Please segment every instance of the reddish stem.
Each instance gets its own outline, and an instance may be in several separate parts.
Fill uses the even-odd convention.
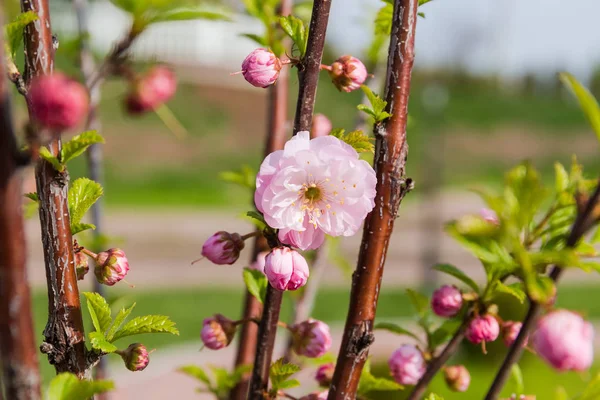
[[[26,248],[22,210],[22,172],[18,166],[18,146],[12,121],[9,89],[6,77],[5,65],[2,61],[0,65],[0,243],[0,358],[2,362],[2,377],[0,381],[0,398],[2,398],[2,386],[4,388],[7,398],[17,400],[35,400],[40,398],[40,380],[32,314],[30,289],[27,281],[26,258]],[[0,60],[5,60],[2,46],[0,50]],[[0,31],[0,43],[3,43],[3,31]],[[3,21],[0,8],[0,26]]]
[[[353,278],[349,309],[340,350],[332,383],[329,392],[329,399],[354,399],[364,364],[367,358],[369,346],[374,340],[372,331],[388,245],[399,205],[404,196],[411,189],[411,181],[405,175],[405,165],[408,149],[406,138],[406,131],[408,115],[408,101],[412,67],[414,60],[414,39],[417,16],[418,0],[395,0],[394,7],[385,94],[387,105],[386,110],[393,115],[384,122],[375,125],[376,146],[374,164],[377,176],[377,183],[374,209],[366,219],[357,266]]]

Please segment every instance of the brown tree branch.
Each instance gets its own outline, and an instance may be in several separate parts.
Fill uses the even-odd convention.
[[[68,171],[58,172],[46,160],[40,160],[36,168],[37,193],[40,200],[39,210],[49,301],[49,319],[44,331],[45,341],[40,349],[48,355],[50,363],[54,365],[57,372],[71,372],[82,378],[86,377],[87,363],[84,330],[74,260],[67,192],[69,179]],[[48,0],[21,0],[22,11],[35,11],[39,18],[26,27],[24,37],[25,46],[26,84],[29,85],[33,77],[51,73],[53,69],[53,51]],[[60,139],[54,139],[48,146],[51,153],[57,157],[61,147]]]
[[[307,43],[307,48],[305,56],[298,65],[299,73],[299,88],[296,113],[293,129],[293,134],[302,131],[310,131],[318,81],[329,15],[331,0],[314,0],[313,8]],[[263,399],[265,391],[268,387],[269,372],[275,340],[283,293],[268,285],[262,319],[259,326],[255,360],[249,391],[249,399],[256,400]]]
[[[12,120],[9,87],[6,77],[6,64],[1,61],[0,66],[0,360],[2,360],[2,375],[0,386],[0,399],[4,388],[7,398],[17,400],[36,400],[40,398],[40,380],[32,314],[30,289],[27,281],[26,258],[26,247],[22,211],[22,176],[17,161],[18,147]],[[5,60],[2,46],[0,50],[0,60]],[[0,43],[3,43],[3,31],[0,31]],[[4,20],[0,15],[0,26]]]
[[[484,400],[496,400],[509,377],[512,366],[519,361],[523,351],[526,339],[532,330],[541,308],[539,303],[530,300],[530,305],[517,338],[513,343],[508,352]],[[577,216],[566,242],[566,247],[570,248],[575,247],[584,234],[589,230],[598,219],[598,215],[594,215],[594,211],[600,200],[600,181],[594,193],[588,200],[584,209]],[[550,273],[550,278],[557,283],[564,269],[558,266],[554,266]]]
[[[404,196],[411,189],[411,180],[405,177],[405,166],[408,149],[406,138],[406,131],[408,115],[408,101],[412,68],[414,60],[414,39],[417,16],[418,0],[395,0],[386,81],[385,98],[388,104],[386,110],[393,115],[383,123],[375,125],[376,146],[374,164],[377,177],[375,208],[366,218],[362,241],[356,270],[353,275],[350,304],[340,350],[333,379],[329,392],[329,399],[354,399],[362,370],[368,354],[369,347],[374,340],[372,331],[388,245],[399,206]]]

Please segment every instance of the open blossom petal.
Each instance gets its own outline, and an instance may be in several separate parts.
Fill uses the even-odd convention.
[[[356,233],[364,219],[374,206],[376,178],[374,170],[367,162],[359,159],[358,154],[351,146],[332,136],[321,137],[310,140],[308,132],[301,132],[287,143],[284,150],[273,153],[264,160],[257,177],[257,189],[255,195],[256,206],[264,215],[266,221],[271,227],[282,230],[279,237],[286,243],[295,245],[302,249],[315,248],[322,243],[322,238],[317,231],[334,236],[350,236]]]

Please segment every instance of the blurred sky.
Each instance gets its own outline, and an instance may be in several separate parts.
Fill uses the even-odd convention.
[[[598,22],[600,11],[600,0],[435,0],[421,7],[427,18],[418,21],[416,40],[417,65],[429,67],[452,66],[463,66],[474,72],[481,73],[494,72],[506,77],[518,76],[531,71],[541,74],[552,74],[558,70],[567,70],[585,79],[600,62],[600,29]],[[351,52],[368,47],[374,14],[382,4],[382,0],[334,0],[332,4],[332,24],[327,37],[341,52]]]

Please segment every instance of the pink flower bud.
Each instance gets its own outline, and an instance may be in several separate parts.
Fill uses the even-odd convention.
[[[166,102],[175,94],[177,85],[174,73],[168,68],[164,66],[158,66],[153,68],[133,85],[126,99],[126,109],[131,114],[140,114],[154,109]]]
[[[276,289],[281,291],[288,290],[295,290],[305,285],[309,275],[309,270],[307,262],[300,253],[287,247],[274,248],[266,257],[265,262],[265,273],[271,285]]]
[[[388,362],[390,368],[390,372],[396,382],[402,385],[415,385],[422,377],[426,370],[426,364],[421,351],[412,345],[405,344],[393,352]]]
[[[217,314],[213,317],[204,319],[201,334],[201,338],[204,345],[206,347],[213,350],[218,350],[228,346],[234,338],[236,331],[236,326],[233,321],[220,314]]]
[[[249,54],[242,63],[242,73],[245,79],[252,85],[256,87],[265,88],[275,83],[278,78],[282,65],[281,61],[272,51],[262,48],[258,48]]]
[[[299,400],[327,400],[329,392],[328,390],[320,392],[315,392],[301,397]]]
[[[83,280],[85,276],[89,271],[88,257],[82,252],[80,251],[74,254],[74,260],[76,271],[77,276],[77,280]]]
[[[244,247],[244,241],[240,235],[236,233],[230,233],[223,231],[219,231],[209,238],[203,245],[201,254],[215,264],[221,265],[232,264],[239,258],[240,252]]]
[[[497,214],[492,210],[490,209],[484,208],[480,210],[480,215],[484,220],[493,224],[497,225],[499,224],[499,220]]]
[[[478,344],[484,342],[490,342],[496,340],[499,335],[500,328],[497,319],[491,315],[485,314],[487,315],[475,317],[470,323],[465,333],[466,339],[473,343]]]
[[[502,328],[503,340],[506,346],[510,348],[518,336],[522,326],[522,322],[512,321],[507,321],[503,323]],[[528,339],[527,337],[523,345],[526,346]]]
[[[447,366],[444,371],[445,380],[449,388],[454,391],[461,392],[465,392],[468,388],[470,384],[471,377],[469,371],[463,365]]]
[[[112,286],[126,277],[129,270],[129,263],[123,250],[117,248],[113,248],[106,251],[98,253],[96,260],[96,264],[94,272],[97,279],[100,283],[108,286]]]
[[[326,136],[333,130],[333,126],[330,120],[323,114],[314,114],[312,122],[311,134],[311,138],[315,138],[319,137]]]
[[[258,270],[264,273],[265,267],[265,260],[268,253],[269,252],[261,252],[257,254],[256,261],[255,261],[248,267],[251,269]]]
[[[128,346],[126,350],[117,352],[122,358],[124,362],[127,369],[131,371],[141,371],[145,369],[149,363],[149,353],[144,345],[140,343],[135,343]]]
[[[339,58],[332,64],[329,73],[335,86],[341,91],[350,92],[360,88],[367,78],[368,73],[363,63],[358,58],[347,55]]]
[[[532,336],[532,345],[538,355],[558,371],[566,371],[570,370],[581,371],[588,369],[592,365],[594,351],[593,346],[594,331],[592,325],[583,319],[579,314],[566,310],[557,310],[545,315],[538,321],[536,330]]]
[[[328,325],[319,320],[310,319],[309,320],[293,325],[290,329],[292,333],[293,349],[299,355],[314,358],[322,356],[330,349],[332,340]]]
[[[320,366],[319,367],[316,372],[315,378],[318,383],[321,387],[329,387],[331,383],[333,376],[335,368],[334,363],[328,363]]]
[[[434,313],[439,316],[444,317],[451,317],[456,315],[462,307],[463,303],[462,295],[459,289],[454,286],[445,285],[435,290],[431,299],[431,306]]]
[[[88,108],[88,95],[86,90],[83,85],[76,81],[71,79],[60,73],[54,73],[56,74],[37,77],[32,82],[28,92],[28,98],[31,109],[31,115],[33,119],[43,127],[51,130],[55,132],[59,132],[73,128],[86,116]]]

